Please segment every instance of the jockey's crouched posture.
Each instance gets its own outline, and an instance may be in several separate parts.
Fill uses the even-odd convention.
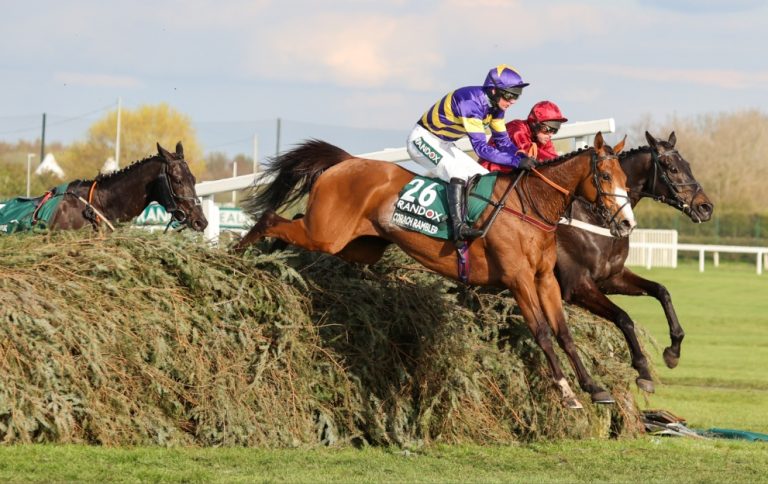
[[[505,128],[504,111],[517,101],[524,87],[528,85],[514,69],[506,65],[500,65],[490,70],[482,86],[461,87],[447,94],[429,109],[416,124],[407,140],[407,150],[412,159],[429,170],[426,174],[450,182],[448,189],[448,205],[455,241],[479,237],[482,232],[467,225],[464,219],[466,211],[466,180],[475,175],[489,173],[478,162],[455,146],[455,142],[467,135],[474,151],[478,157],[506,167],[528,169],[535,166],[535,161],[520,152],[511,140]],[[490,126],[494,146],[487,144],[485,127]]]

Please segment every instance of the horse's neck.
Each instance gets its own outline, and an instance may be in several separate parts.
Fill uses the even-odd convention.
[[[150,202],[148,187],[159,173],[159,165],[153,161],[148,161],[121,173],[117,173],[98,182],[96,191],[97,197],[94,203],[110,221],[127,221],[141,214]]]
[[[590,163],[592,152],[587,151],[570,159],[551,165],[544,164],[539,169],[542,175],[551,181],[569,192],[568,197],[532,173],[527,176],[531,189],[524,191],[529,203],[535,206],[538,211],[550,221],[556,220],[563,215],[577,190],[579,185],[590,173]]]
[[[646,197],[651,196],[652,186],[654,176],[652,155],[650,151],[645,150],[641,150],[620,158],[620,164],[626,175],[630,198],[630,203],[633,208],[638,204],[641,199]]]

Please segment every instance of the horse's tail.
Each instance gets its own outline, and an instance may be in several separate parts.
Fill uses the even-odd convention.
[[[341,162],[354,157],[342,149],[321,140],[311,139],[291,150],[270,159],[268,165],[262,176],[267,179],[274,178],[266,187],[254,186],[251,195],[243,202],[243,207],[246,212],[254,216],[258,216],[266,210],[276,210],[283,206],[290,205],[309,193],[317,178],[327,169]]]

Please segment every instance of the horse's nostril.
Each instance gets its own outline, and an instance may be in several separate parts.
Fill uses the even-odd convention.
[[[205,222],[196,219],[192,224],[193,228],[197,231],[203,231],[207,226],[207,221]]]
[[[699,211],[703,214],[711,214],[713,210],[713,206],[712,205],[707,203],[703,203],[698,206]]]

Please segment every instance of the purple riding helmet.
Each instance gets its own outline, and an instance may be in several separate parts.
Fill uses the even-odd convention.
[[[501,64],[493,68],[489,71],[483,84],[483,86],[495,105],[500,97],[516,99],[522,94],[522,89],[530,84],[525,83],[519,73],[513,68],[505,64]],[[495,94],[491,94],[490,89],[495,89]]]

